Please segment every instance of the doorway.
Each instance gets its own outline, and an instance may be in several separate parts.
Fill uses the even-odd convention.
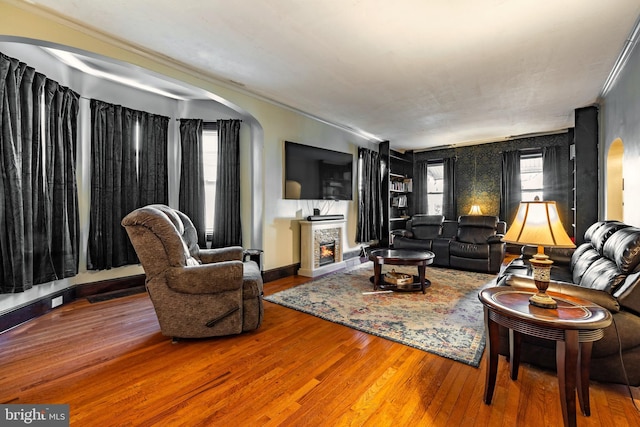
[[[623,195],[624,189],[623,161],[624,145],[621,139],[617,138],[611,145],[607,153],[606,166],[606,175],[605,179],[606,185],[606,220],[613,220],[624,221],[624,199]]]

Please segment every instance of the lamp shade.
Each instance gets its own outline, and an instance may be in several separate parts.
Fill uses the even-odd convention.
[[[530,202],[521,202],[515,219],[511,226],[503,238],[503,242],[525,245],[534,245],[548,247],[573,248],[576,246],[565,231],[557,212],[556,203],[553,201],[532,201]]]
[[[480,206],[476,204],[475,204],[473,205],[472,205],[468,215],[482,215],[482,212]]]

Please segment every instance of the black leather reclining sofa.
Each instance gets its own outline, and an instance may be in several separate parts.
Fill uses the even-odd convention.
[[[435,255],[433,265],[445,267],[491,273],[497,273],[502,265],[505,254],[505,245],[501,240],[506,230],[506,223],[494,216],[470,215],[459,216],[458,221],[446,220],[440,215],[414,215],[407,223],[406,229],[394,231],[393,248],[398,249],[411,249],[432,251]]]
[[[633,386],[640,386],[640,229],[617,221],[602,221],[593,224],[586,230],[583,243],[575,249],[545,249],[545,253],[554,261],[550,275],[551,280],[549,290],[580,297],[596,303],[609,310],[613,317],[613,324],[605,329],[603,338],[593,343],[590,375],[592,380],[626,384],[627,380]],[[497,282],[498,286],[508,285],[518,287],[534,288],[529,259],[536,252],[536,248],[524,246],[521,257],[513,260],[500,275]],[[521,361],[555,370],[555,342],[523,335],[521,347]],[[508,355],[507,330],[501,327],[501,333],[500,354]]]

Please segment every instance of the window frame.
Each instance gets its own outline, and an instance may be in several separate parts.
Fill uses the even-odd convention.
[[[217,183],[218,147],[218,127],[216,122],[203,122],[202,137],[202,143],[203,181],[205,197],[205,232],[207,241],[211,241],[214,229],[215,203],[215,199]],[[207,157],[208,153],[215,153],[215,157],[211,161],[207,162]],[[213,142],[216,148],[213,150],[207,150]]]
[[[536,196],[541,200],[543,200],[544,188],[544,177],[543,154],[541,149],[536,149],[521,154],[520,159],[520,178],[521,182],[520,189],[520,197],[521,201],[534,201]],[[531,160],[535,159],[539,161],[539,169],[529,170],[523,172],[523,161]],[[526,186],[525,182],[530,182],[535,180],[539,186]],[[523,179],[526,177],[537,174],[541,175],[537,178],[534,176],[528,179]],[[525,197],[528,193],[529,197]]]
[[[427,178],[426,187],[425,191],[427,199],[427,215],[443,215],[444,203],[444,159],[436,159],[427,161]],[[436,180],[434,176],[433,180],[436,181],[440,181],[442,182],[440,191],[430,191],[429,176],[433,177],[433,175],[428,172],[435,167],[438,167],[442,169],[442,177],[440,180]],[[437,209],[433,210],[434,209],[433,204],[428,202],[434,197],[439,197],[440,201],[439,205],[437,204],[435,205],[440,207],[440,212],[437,211]]]

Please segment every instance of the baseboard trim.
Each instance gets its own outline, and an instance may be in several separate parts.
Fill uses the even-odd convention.
[[[144,286],[146,277],[143,273],[139,275],[129,276],[82,284],[76,286],[76,298],[78,299],[103,293],[116,291],[140,286]]]
[[[4,314],[0,316],[0,334],[28,321],[41,316],[55,309],[78,299],[84,298],[102,293],[136,287],[144,285],[145,279],[145,274],[132,276],[106,280],[84,284],[80,284],[40,298]],[[52,306],[52,300],[62,297],[62,304],[54,308]]]
[[[266,283],[277,280],[283,278],[295,275],[300,267],[300,263],[290,265],[281,267],[263,272],[263,282]]]

